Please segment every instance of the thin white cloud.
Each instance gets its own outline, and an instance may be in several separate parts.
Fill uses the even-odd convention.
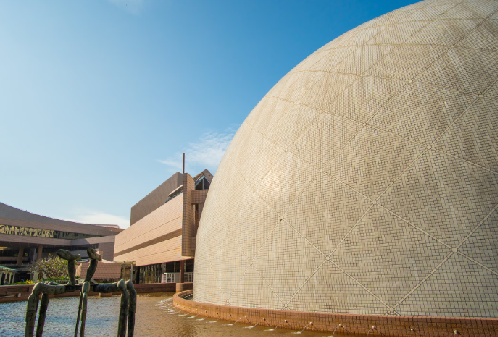
[[[205,133],[200,137],[198,142],[188,144],[188,146],[185,150],[186,158],[186,171],[194,175],[205,169],[207,169],[213,173],[215,172],[230,142],[235,134],[236,128],[231,127],[222,133],[212,132]],[[168,166],[175,170],[181,172],[183,168],[182,157],[182,153],[176,153],[175,159],[169,158],[165,160],[158,160],[159,162]]]
[[[167,160],[157,160],[161,163],[171,167],[178,171],[182,171],[183,167],[183,163],[181,161]]]
[[[109,2],[117,6],[122,9],[127,11],[132,14],[138,14],[142,8],[144,3],[144,0],[106,0]]]
[[[125,228],[129,227],[129,219],[124,217],[95,211],[83,211],[74,214],[71,219],[67,219],[65,220],[73,221],[81,223],[90,224],[104,224],[117,225],[121,227],[121,228]]]

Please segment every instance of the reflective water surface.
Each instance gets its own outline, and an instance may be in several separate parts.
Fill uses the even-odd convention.
[[[139,337],[146,336],[170,336],[195,337],[218,336],[222,337],[233,336],[249,337],[260,336],[293,336],[297,331],[278,328],[272,332],[270,327],[262,326],[249,327],[254,326],[241,321],[236,324],[232,322],[220,321],[210,318],[196,317],[173,307],[172,302],[173,293],[157,293],[151,294],[137,295],[137,310],[135,335]],[[89,297],[86,327],[86,336],[116,336],[120,296],[115,296],[106,298]],[[49,337],[62,336],[73,336],[78,306],[78,297],[50,299],[43,336]],[[0,336],[24,336],[24,318],[27,302],[0,304]],[[305,336],[323,336],[329,335],[333,333],[313,332],[304,330],[300,335]],[[338,329],[335,336],[347,336]]]

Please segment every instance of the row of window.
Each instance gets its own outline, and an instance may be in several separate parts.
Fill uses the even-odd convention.
[[[0,234],[37,237],[52,238],[72,240],[99,236],[101,235],[93,235],[71,232],[66,232],[54,230],[46,229],[41,229],[25,227],[16,226],[8,225],[0,225]]]
[[[169,196],[165,203],[166,203],[173,199],[179,195],[183,193],[183,190],[181,189],[179,190],[175,193]]]

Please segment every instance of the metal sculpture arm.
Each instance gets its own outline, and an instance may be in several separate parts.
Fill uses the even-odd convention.
[[[75,272],[76,270],[75,265],[75,261],[77,261],[81,260],[81,256],[79,254],[75,255],[71,254],[68,250],[59,249],[57,253],[58,256],[63,259],[68,261],[68,272],[70,280],[69,284],[74,285],[75,285]]]
[[[96,270],[98,261],[101,261],[102,259],[101,255],[97,254],[94,249],[88,247],[87,251],[88,255],[91,259],[90,265],[87,271],[86,277],[85,278],[85,282],[90,282]]]

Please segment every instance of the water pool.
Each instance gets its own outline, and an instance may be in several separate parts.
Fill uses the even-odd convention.
[[[137,299],[137,310],[135,334],[137,337],[148,336],[210,337],[217,336],[223,337],[234,336],[246,337],[265,336],[293,336],[296,331],[278,328],[274,331],[265,331],[271,328],[264,326],[257,326],[253,328],[247,328],[253,325],[242,322],[236,323],[224,321],[217,321],[211,318],[194,317],[173,307],[172,302],[173,293],[154,293],[152,294],[138,294]],[[86,336],[116,336],[120,296],[115,296],[106,298],[88,297],[88,311],[86,325]],[[73,336],[79,298],[73,297],[71,298],[55,298],[50,300],[43,336],[50,337]],[[27,301],[0,304],[0,337],[24,336],[24,317]],[[301,336],[330,336],[331,333],[303,331]],[[347,336],[339,331],[334,336]]]

